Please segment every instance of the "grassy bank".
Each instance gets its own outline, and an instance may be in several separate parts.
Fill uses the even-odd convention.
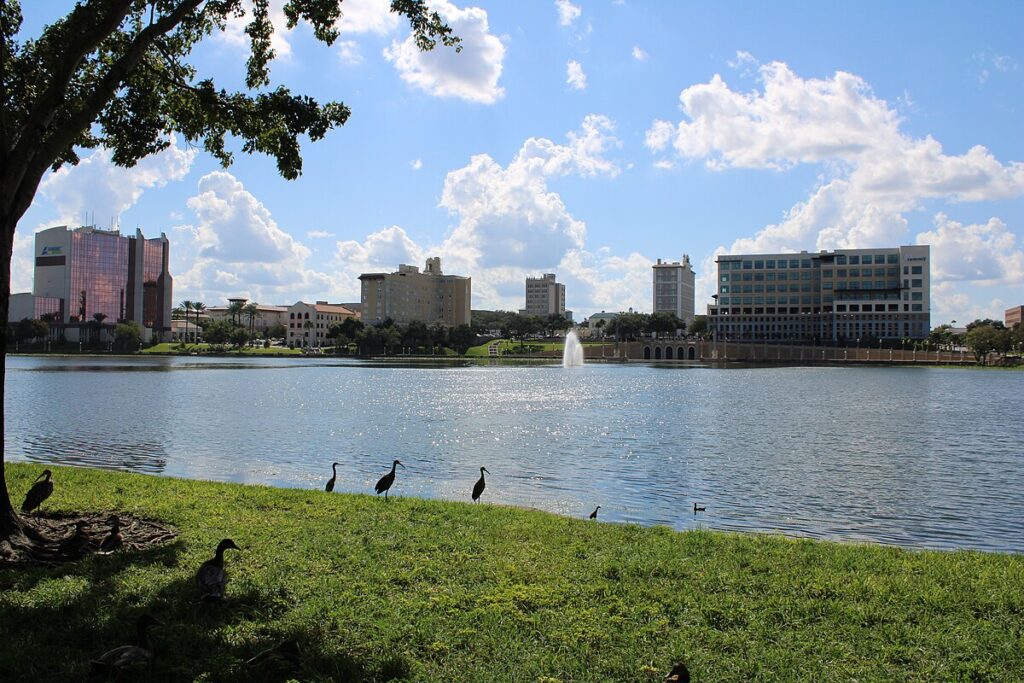
[[[0,680],[82,680],[90,657],[126,641],[137,614],[149,609],[166,623],[154,630],[153,680],[282,680],[270,670],[245,670],[244,660],[273,643],[296,637],[304,651],[299,680],[534,681],[659,681],[674,659],[686,657],[696,681],[808,680],[1024,680],[1024,557],[975,553],[906,552],[898,549],[595,523],[518,509],[393,497],[388,503],[372,497],[178,480],[84,469],[55,468],[56,491],[43,508],[49,513],[111,509],[172,523],[181,533],[174,543],[145,552],[98,556],[60,567],[0,571]],[[222,537],[232,537],[244,551],[228,555],[228,600],[214,607],[197,603],[193,573]],[[9,486],[17,502],[41,467],[8,463]]]
[[[141,354],[170,354],[187,355],[192,353],[207,354],[219,348],[225,350],[217,352],[224,355],[282,356],[303,355],[302,350],[283,347],[246,346],[241,348],[223,345],[217,346],[204,343],[194,344],[190,343],[184,345],[176,343],[160,343],[142,350]]]

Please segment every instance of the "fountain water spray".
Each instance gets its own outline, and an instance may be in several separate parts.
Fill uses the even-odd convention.
[[[571,331],[566,335],[563,357],[563,367],[578,367],[584,365],[584,359],[583,348],[575,332]]]

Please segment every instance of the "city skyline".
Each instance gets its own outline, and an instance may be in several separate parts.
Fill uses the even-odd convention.
[[[1012,4],[971,10],[938,6],[924,16],[910,8],[877,7],[862,18],[826,8],[711,8],[605,3],[540,3],[526,7],[436,4],[467,42],[463,54],[411,55],[399,24],[376,3],[345,0],[349,13],[338,45],[314,50],[307,26],[278,35],[272,80],[320,97],[341,99],[353,108],[352,121],[320,142],[304,145],[305,175],[294,184],[278,179],[271,160],[239,154],[227,170],[177,138],[174,147],[128,171],[114,169],[105,150],[83,153],[82,165],[50,174],[18,230],[12,278],[14,292],[31,289],[32,233],[57,224],[79,225],[90,211],[101,226],[118,220],[122,230],[168,233],[176,297],[218,301],[234,295],[269,303],[307,300],[355,301],[359,293],[358,274],[441,255],[450,270],[474,276],[474,308],[518,310],[525,276],[558,271],[579,319],[599,310],[646,310],[650,305],[650,269],[656,258],[693,256],[698,313],[714,291],[714,259],[721,253],[763,253],[924,243],[933,245],[932,323],[995,317],[1023,299],[1024,143],[1014,132],[1022,101],[1022,55],[1010,27],[1020,25],[1022,11]],[[204,45],[196,60],[222,77],[240,78],[243,68],[238,31]],[[26,36],[66,9],[64,3],[34,3],[24,6]],[[936,45],[928,37],[954,26],[960,40]],[[731,21],[744,11],[764,21]],[[802,31],[822,42],[793,40]]]

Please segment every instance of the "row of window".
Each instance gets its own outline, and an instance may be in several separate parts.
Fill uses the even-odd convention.
[[[818,259],[799,258],[801,259],[760,259],[725,261],[719,261],[720,270],[758,270],[791,269],[802,268],[807,269],[820,267],[821,263]],[[875,254],[851,255],[839,254],[834,257],[834,263],[838,265],[899,265],[899,253]]]

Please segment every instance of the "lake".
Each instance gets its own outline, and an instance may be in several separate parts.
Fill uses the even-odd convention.
[[[395,457],[403,461],[391,495],[467,500],[482,465],[490,471],[483,500],[584,517],[600,503],[601,520],[782,534],[943,549],[964,548],[1024,553],[1024,372],[934,368],[853,367],[683,368],[635,364],[592,364],[567,370],[557,366],[468,366],[418,367],[326,359],[7,357],[6,451],[10,460],[100,467],[191,478],[323,489],[333,462],[339,462],[337,491],[370,492]],[[693,502],[708,507],[695,517]]]

